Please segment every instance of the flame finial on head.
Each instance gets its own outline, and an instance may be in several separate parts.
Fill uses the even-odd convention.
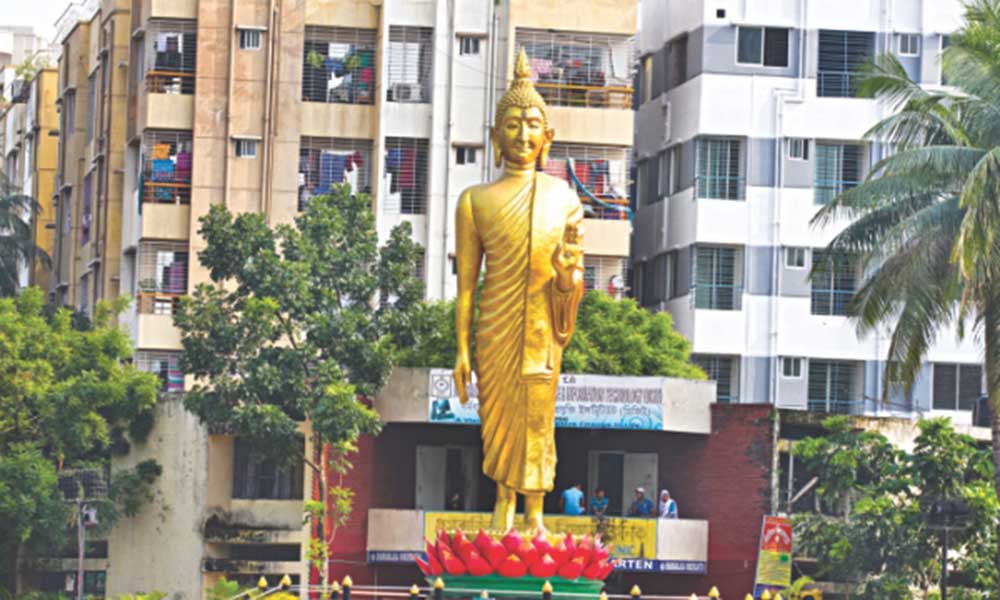
[[[498,127],[503,116],[510,107],[529,108],[537,108],[541,111],[547,122],[547,107],[544,99],[535,88],[532,82],[530,62],[523,46],[518,50],[514,71],[514,78],[508,89],[497,104],[494,124]]]

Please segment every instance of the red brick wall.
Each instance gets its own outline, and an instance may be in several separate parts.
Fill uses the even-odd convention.
[[[761,517],[769,511],[772,437],[771,407],[767,405],[712,405],[713,430],[710,436],[653,432],[557,430],[557,445],[559,453],[556,486],[557,491],[577,481],[586,482],[587,451],[609,449],[638,452],[659,452],[659,487],[668,487],[678,503],[681,517],[709,520],[709,563],[707,576],[654,575],[624,574],[619,581],[608,581],[619,591],[627,591],[634,582],[649,594],[705,594],[712,585],[718,586],[724,597],[741,598],[752,589]],[[347,572],[357,584],[408,585],[418,580],[419,574],[414,566],[365,566],[368,508],[413,508],[415,499],[416,446],[420,444],[478,445],[478,427],[398,424],[387,426],[377,440],[362,439],[359,453],[353,457],[354,469],[343,483],[355,490],[355,509],[347,525],[339,530],[331,551],[331,571],[339,580]],[[480,509],[487,510],[492,500],[491,483],[484,478],[480,483]],[[547,511],[557,511],[557,494],[548,497]]]

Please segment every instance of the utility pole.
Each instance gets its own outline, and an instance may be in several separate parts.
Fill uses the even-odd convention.
[[[77,498],[75,503],[77,511],[77,583],[76,596],[77,600],[83,600],[84,590],[84,566],[85,544],[85,531],[83,511],[84,506],[82,498]]]
[[[85,573],[84,564],[86,549],[86,527],[97,522],[93,509],[86,504],[107,496],[107,488],[104,474],[97,470],[84,469],[86,470],[67,470],[59,473],[59,487],[66,501],[70,503],[75,507],[77,524],[77,558],[76,587],[75,600],[84,600],[84,585]]]
[[[943,499],[934,502],[930,508],[930,514],[928,515],[929,527],[940,531],[942,548],[940,590],[940,600],[947,600],[948,592],[948,558],[949,530],[961,530],[967,528],[970,512],[970,508],[966,502],[960,499]]]

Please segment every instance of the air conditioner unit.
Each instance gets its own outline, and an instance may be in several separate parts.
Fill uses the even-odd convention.
[[[397,102],[422,102],[422,87],[416,83],[395,83],[392,88],[393,94],[393,100]]]

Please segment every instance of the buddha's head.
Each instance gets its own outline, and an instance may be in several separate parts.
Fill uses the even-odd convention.
[[[491,136],[495,163],[499,167],[502,160],[514,167],[526,168],[536,164],[544,166],[555,132],[548,127],[545,100],[534,87],[531,81],[530,64],[522,47],[518,54],[512,84],[500,100],[496,109],[494,126],[491,131]]]

